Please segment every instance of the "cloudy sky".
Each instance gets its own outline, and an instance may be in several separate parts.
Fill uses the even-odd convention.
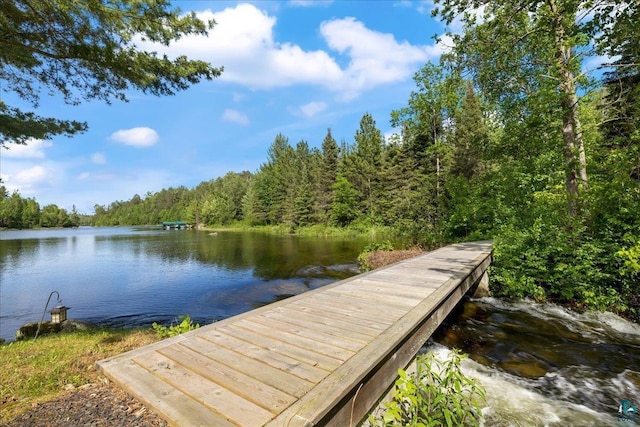
[[[190,58],[206,60],[225,69],[221,77],[195,86],[175,96],[160,98],[131,92],[128,103],[115,102],[111,105],[95,102],[67,107],[56,98],[43,98],[38,111],[39,115],[87,121],[90,130],[73,138],[60,137],[45,141],[31,141],[26,147],[8,143],[10,150],[0,150],[0,175],[9,191],[18,190],[23,197],[35,197],[41,206],[52,203],[69,210],[74,206],[82,213],[92,213],[94,207],[171,187],[184,186],[190,188],[231,171],[255,171],[266,161],[268,148],[278,133],[285,134],[293,146],[302,139],[319,148],[328,127],[337,141],[352,142],[363,113],[371,113],[383,133],[392,133],[389,122],[390,112],[406,105],[410,92],[414,89],[413,74],[428,61],[438,59],[443,47],[436,45],[433,36],[444,32],[444,26],[430,17],[431,1],[395,1],[373,0],[225,2],[224,1],[175,1],[183,11],[194,10],[204,19],[214,18],[218,24],[208,37],[185,38],[171,47],[168,54],[187,54]],[[0,93],[9,105],[28,107],[7,93]]]

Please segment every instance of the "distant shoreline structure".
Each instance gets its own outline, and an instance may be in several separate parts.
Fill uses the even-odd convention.
[[[164,230],[175,229],[183,229],[192,228],[192,226],[183,221],[166,221],[162,223],[162,226]]]

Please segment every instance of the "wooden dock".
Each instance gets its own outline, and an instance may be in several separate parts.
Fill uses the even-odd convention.
[[[430,336],[470,288],[484,277],[491,260],[491,241],[452,245],[387,267],[363,274],[203,327],[199,329],[98,362],[99,367],[105,375],[175,426],[356,426],[396,380],[398,368],[405,368]]]

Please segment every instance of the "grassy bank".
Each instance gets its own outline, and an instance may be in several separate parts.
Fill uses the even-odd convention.
[[[363,238],[373,240],[382,240],[389,239],[395,241],[400,241],[402,237],[400,232],[390,227],[383,226],[361,225],[362,226],[354,225],[347,227],[337,227],[326,225],[316,225],[295,227],[283,224],[270,226],[249,226],[240,222],[232,225],[218,226],[208,226],[199,228],[200,230],[214,232],[246,231],[267,233],[277,235],[294,235],[308,237],[332,237],[355,238]]]
[[[36,404],[56,398],[70,389],[99,381],[99,374],[94,366],[97,361],[159,340],[152,330],[115,330],[95,329],[97,330],[43,336],[38,339],[11,343],[0,347],[0,358],[2,365],[0,372],[0,423],[7,421],[24,412]]]

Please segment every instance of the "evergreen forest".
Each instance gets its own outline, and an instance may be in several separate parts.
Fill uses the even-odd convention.
[[[404,108],[391,112],[390,123],[399,132],[386,140],[371,115],[364,113],[352,141],[335,141],[330,129],[323,135],[308,135],[309,141],[290,141],[285,134],[275,135],[263,164],[254,172],[231,172],[191,189],[180,186],[95,208],[94,216],[82,218],[50,204],[41,210],[36,201],[0,190],[0,227],[66,226],[84,223],[98,226],[155,224],[176,219],[206,226],[279,226],[291,232],[310,226],[364,230],[382,226],[409,245],[430,249],[452,242],[493,239],[496,258],[490,274],[493,295],[554,302],[580,309],[610,310],[640,322],[640,26],[640,7],[637,3],[593,2],[558,0],[520,2],[441,0],[435,13],[448,23],[459,22],[463,30],[450,36],[453,47],[436,63],[427,63],[414,75],[415,87]],[[613,62],[599,69],[592,59],[607,57]],[[483,14],[470,13],[483,4]]]

